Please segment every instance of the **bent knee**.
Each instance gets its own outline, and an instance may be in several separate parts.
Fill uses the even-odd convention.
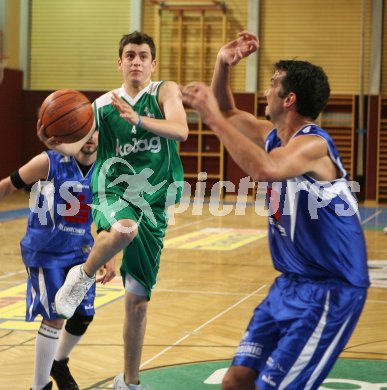
[[[233,376],[228,376],[223,378],[221,389],[224,390],[238,390],[244,388],[243,383],[244,385],[244,381],[242,378],[238,378]]]
[[[145,317],[147,313],[148,303],[147,301],[141,301],[143,302],[138,302],[134,307],[134,311],[136,316],[140,318],[141,318]]]
[[[82,336],[86,331],[88,327],[93,320],[94,316],[93,315],[89,316],[79,315],[81,314],[75,313],[74,314],[70,319],[69,318],[66,322],[65,328],[67,332],[75,336]]]
[[[117,246],[123,248],[129,245],[138,234],[138,226],[136,222],[130,219],[124,219],[118,221],[114,223],[110,231],[112,235],[114,243]]]
[[[64,319],[60,319],[48,320],[44,319],[43,318],[42,323],[56,329],[62,329],[63,325],[65,320]]]
[[[255,381],[258,375],[257,372],[249,368],[241,366],[231,366],[223,379],[221,390],[245,390],[256,389],[255,385]]]
[[[147,312],[148,305],[148,301],[146,297],[147,296],[140,296],[132,293],[126,292],[125,297],[126,304],[127,310],[131,312],[135,317],[140,318],[145,317]]]

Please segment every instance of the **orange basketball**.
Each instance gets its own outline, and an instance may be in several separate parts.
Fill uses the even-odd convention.
[[[46,136],[49,137],[55,136],[59,142],[68,143],[72,143],[80,140],[86,136],[93,125],[94,117],[92,106],[87,97],[80,92],[75,90],[64,90],[58,90],[49,95],[43,102],[40,108],[39,116],[42,123],[45,127]]]

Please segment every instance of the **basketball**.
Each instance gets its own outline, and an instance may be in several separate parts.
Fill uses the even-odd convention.
[[[43,102],[40,108],[39,116],[41,121],[45,128],[45,133],[48,138],[55,136],[58,141],[64,143],[73,143],[80,140],[86,136],[93,125],[94,117],[92,106],[90,102],[86,96],[77,90],[64,90],[58,90],[49,95]]]

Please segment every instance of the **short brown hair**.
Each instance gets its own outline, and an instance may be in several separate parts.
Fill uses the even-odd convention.
[[[134,32],[122,36],[122,37],[119,44],[119,58],[123,58],[122,57],[123,50],[126,45],[130,43],[139,45],[143,44],[147,44],[149,46],[152,58],[152,60],[154,60],[156,56],[156,49],[155,44],[152,37],[144,33],[138,31],[134,31]]]

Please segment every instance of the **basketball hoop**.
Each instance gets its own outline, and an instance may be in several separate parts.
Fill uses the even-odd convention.
[[[8,57],[6,56],[0,56],[0,84],[2,83],[4,76],[4,70],[8,62]]]

